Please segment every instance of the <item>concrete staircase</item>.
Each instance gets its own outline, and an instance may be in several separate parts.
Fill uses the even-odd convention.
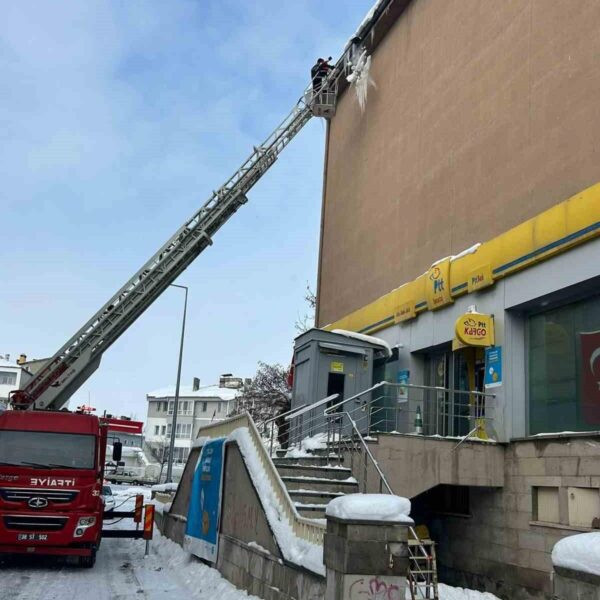
[[[300,515],[311,518],[324,519],[326,506],[334,498],[359,491],[358,483],[352,476],[351,470],[347,468],[329,465],[327,457],[315,455],[298,458],[274,458],[273,461]]]

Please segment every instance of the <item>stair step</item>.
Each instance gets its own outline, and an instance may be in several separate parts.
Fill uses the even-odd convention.
[[[327,492],[319,490],[317,491],[306,489],[300,489],[296,490],[289,490],[290,496],[295,503],[297,503],[326,506],[329,502],[335,498],[343,496],[344,492]]]
[[[349,478],[352,474],[351,470],[347,468],[323,465],[282,464],[275,464],[280,476],[298,476],[321,477],[329,479],[333,479],[344,480]]]
[[[273,457],[273,463],[277,466],[295,465],[312,466],[320,466],[337,465],[340,461],[340,458],[336,456],[322,456],[310,455],[312,456],[292,457]],[[344,462],[342,457],[340,462]]]
[[[296,509],[300,515],[306,517],[316,519],[326,519],[326,505],[295,503]]]
[[[282,479],[288,490],[310,489],[316,491],[340,492],[349,493],[353,493],[358,491],[358,484],[355,479],[351,478],[347,480],[330,479],[313,477],[293,476],[283,476]]]

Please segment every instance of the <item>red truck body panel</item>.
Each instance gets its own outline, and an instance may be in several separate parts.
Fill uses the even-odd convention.
[[[88,468],[66,468],[2,464],[3,451],[0,447],[0,553],[28,553],[91,556],[99,546],[102,526],[103,506],[101,492],[106,446],[107,426],[97,416],[65,412],[27,411],[6,411],[0,415],[0,436],[4,432],[14,436],[34,436],[36,432],[48,434],[74,434],[92,436],[94,441],[93,465]],[[93,525],[81,526],[82,519],[96,518]],[[58,444],[62,439],[57,435]]]

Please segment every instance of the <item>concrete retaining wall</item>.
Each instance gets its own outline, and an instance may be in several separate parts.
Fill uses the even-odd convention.
[[[325,578],[283,560],[281,551],[266,518],[261,502],[247,470],[237,444],[229,441],[226,446],[219,549],[216,567],[226,579],[238,587],[267,600],[323,600],[325,593]],[[156,521],[159,528],[166,536],[181,545],[184,537],[185,523],[183,519],[187,514],[193,473],[200,449],[192,449],[181,482],[169,513],[157,516]]]
[[[224,577],[237,586],[265,600],[323,600],[325,596],[325,579],[317,576],[307,571],[303,571],[284,563],[282,559],[226,535],[221,535],[219,557],[217,567]]]
[[[412,442],[414,447],[406,448],[411,442],[408,436],[381,436],[379,444],[369,445],[396,493],[412,497],[414,520],[428,525],[437,545],[440,580],[449,584],[489,591],[506,600],[552,599],[552,572],[551,551],[557,541],[587,529],[569,526],[565,502],[567,487],[600,488],[600,436],[595,434],[523,439],[492,448],[466,449],[454,459],[458,469],[440,469],[441,460],[435,453],[446,452],[451,442],[418,438]],[[429,505],[425,494],[416,495],[426,487],[434,485],[440,483],[469,486],[469,514],[464,516],[443,513]],[[561,491],[560,523],[545,523],[535,520],[533,493],[536,486],[558,487]],[[378,491],[376,473],[369,471],[369,491]],[[357,468],[353,474],[359,479],[363,477],[362,463],[356,462]]]
[[[556,567],[553,580],[554,594],[554,600],[600,600],[600,577],[598,576],[559,567]]]

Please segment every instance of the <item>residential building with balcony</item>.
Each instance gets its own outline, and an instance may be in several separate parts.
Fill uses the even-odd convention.
[[[241,393],[244,383],[243,379],[224,374],[220,379],[219,384],[205,386],[201,386],[199,378],[194,378],[192,385],[180,385],[175,440],[174,462],[185,462],[193,442],[196,438],[200,428],[212,422],[225,419],[234,409],[237,396]],[[148,406],[145,433],[145,442],[153,449],[155,456],[160,456],[164,447],[168,446],[171,437],[175,392],[175,385],[147,393]]]

